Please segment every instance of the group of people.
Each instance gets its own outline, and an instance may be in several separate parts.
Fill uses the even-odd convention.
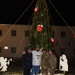
[[[50,74],[50,75],[54,75],[55,70],[57,65],[57,58],[55,54],[54,54],[52,50],[48,50],[48,51],[44,49],[41,51],[40,50],[38,47],[34,50],[31,50],[30,48],[23,52],[22,57],[23,70],[23,74],[26,75],[38,75],[41,70],[42,75],[48,75],[48,71]]]
[[[47,53],[47,50],[42,50],[41,65],[41,71],[42,75],[48,75],[48,71],[50,74],[50,75],[54,75],[55,70],[57,66],[57,58],[53,51],[51,50],[50,49]]]

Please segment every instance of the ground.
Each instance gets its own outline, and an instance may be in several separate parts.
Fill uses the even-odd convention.
[[[20,69],[22,70],[18,69],[15,71],[16,70],[4,72],[0,72],[0,75],[23,75],[23,73],[22,69]],[[54,75],[75,75],[75,72],[68,72],[64,74],[65,73],[61,72],[57,71],[57,73],[56,71]],[[41,73],[37,75],[43,75]],[[50,74],[49,73],[49,75],[50,75]]]
[[[23,71],[22,66],[20,62],[21,61],[17,61],[20,63],[12,62],[14,63],[10,63],[12,64],[8,66],[8,71],[6,72],[0,72],[0,75],[23,75]],[[75,64],[71,65],[70,65],[68,73],[67,71],[66,74],[62,74],[64,73],[58,70],[56,70],[55,75],[75,75]],[[40,73],[39,75],[41,75]],[[49,73],[49,75],[50,75],[50,74]]]

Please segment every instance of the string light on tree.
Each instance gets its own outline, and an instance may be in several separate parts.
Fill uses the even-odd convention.
[[[43,30],[43,25],[38,25],[37,27],[37,31],[40,32]]]
[[[38,11],[38,7],[35,7],[34,10],[34,12],[37,12]]]
[[[34,48],[35,48],[38,44],[40,49],[44,48],[42,49],[47,49],[47,50],[52,48],[53,46],[51,42],[49,41],[48,41],[52,35],[50,34],[52,34],[51,31],[50,20],[49,16],[48,7],[46,1],[47,0],[37,0],[36,7],[35,5],[34,11],[34,15],[32,25],[32,30],[30,40],[31,47]],[[49,35],[50,35],[50,36],[49,37]]]
[[[50,38],[51,42],[53,43],[55,41],[54,38]]]

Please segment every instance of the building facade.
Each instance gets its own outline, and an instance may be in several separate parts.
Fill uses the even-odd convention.
[[[7,57],[20,58],[22,54],[23,50],[25,50],[25,47],[29,44],[29,40],[31,28],[31,25],[14,25],[10,24],[12,25],[8,24],[0,24],[0,57],[2,56]],[[53,32],[52,36],[53,36],[55,41],[54,42],[54,48],[57,55],[60,56],[63,51],[67,56],[68,58],[73,59],[75,58],[75,37],[71,30],[66,26],[51,26],[52,32]],[[72,26],[71,29],[74,30],[75,30],[75,27]]]
[[[6,24],[8,25],[4,24],[0,24],[0,56],[9,57],[17,58],[21,57],[21,55],[23,51],[28,44],[29,42],[28,43],[29,39],[29,32],[31,28],[30,26],[26,25],[12,25],[8,24],[10,25]]]
[[[56,53],[59,57],[61,54],[61,53],[65,53],[67,56],[67,58],[71,59],[75,59],[75,34],[73,34],[73,32],[66,26],[52,26],[52,30],[54,34],[54,38],[55,40],[54,44],[54,48],[56,52]],[[74,32],[75,28],[75,27],[72,26],[71,28]]]

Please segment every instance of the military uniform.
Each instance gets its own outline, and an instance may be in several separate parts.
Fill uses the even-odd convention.
[[[42,75],[48,75],[48,61],[47,63],[48,59],[48,54],[46,53],[44,54],[42,54],[41,61],[41,71]]]
[[[57,58],[56,57],[53,53],[49,55],[48,58],[48,70],[50,73],[50,75],[54,75],[55,70],[57,65]]]

